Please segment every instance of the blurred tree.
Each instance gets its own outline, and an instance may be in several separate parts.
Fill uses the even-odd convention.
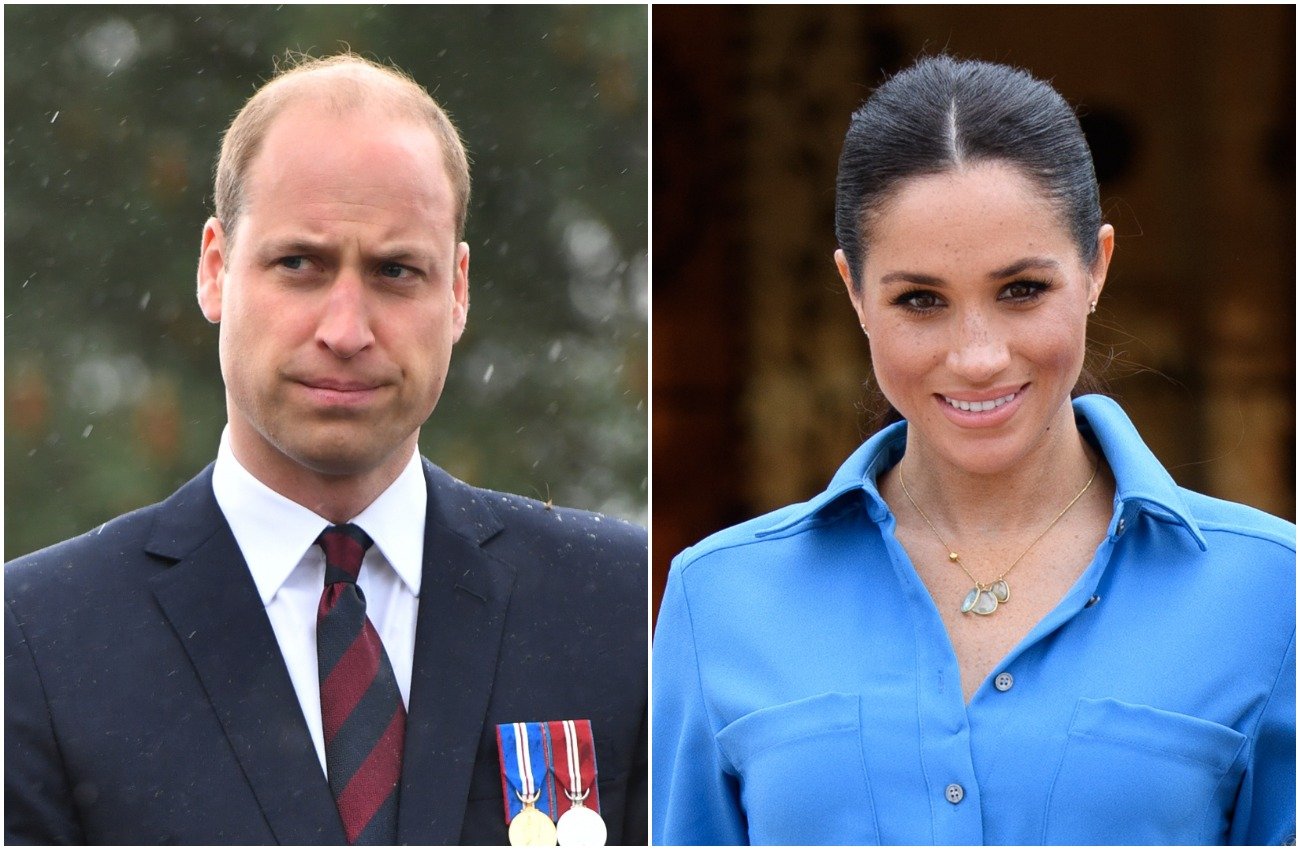
[[[166,495],[213,458],[225,415],[215,328],[204,321],[193,299],[200,230],[211,209],[211,173],[223,128],[287,49],[324,55],[344,48],[400,66],[428,88],[460,127],[472,159],[470,319],[441,402],[422,434],[423,453],[467,481],[646,522],[647,12],[636,6],[421,7],[285,6],[5,6],[5,558],[31,551]]]

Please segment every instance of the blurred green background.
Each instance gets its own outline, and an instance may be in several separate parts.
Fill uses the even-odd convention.
[[[426,86],[459,125],[472,159],[470,320],[440,404],[421,435],[423,453],[469,482],[646,522],[647,11],[645,6],[502,7],[202,6],[5,6],[5,27],[5,559],[31,551],[164,497],[213,459],[225,417],[215,329],[200,316],[193,294],[201,228],[211,209],[211,171],[224,126],[287,49],[322,55],[347,47],[374,60],[393,62]]]

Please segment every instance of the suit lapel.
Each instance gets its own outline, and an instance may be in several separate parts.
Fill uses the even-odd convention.
[[[276,840],[283,844],[345,843],[345,836],[277,642],[246,563],[211,491],[211,466],[163,504],[147,551],[177,562],[154,579],[154,595],[185,648]]]
[[[406,844],[456,844],[460,837],[472,771],[483,732],[514,575],[512,568],[486,554],[480,546],[504,527],[494,513],[472,490],[425,460],[424,464],[429,496],[425,528],[424,564],[418,614],[414,661],[399,807],[399,840]]]

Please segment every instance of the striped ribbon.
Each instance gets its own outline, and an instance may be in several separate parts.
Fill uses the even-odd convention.
[[[533,805],[554,820],[562,809],[557,809],[556,788],[551,776],[552,752],[552,739],[546,723],[520,723],[498,724],[497,734],[506,824],[510,823],[524,808],[524,800],[536,798]]]

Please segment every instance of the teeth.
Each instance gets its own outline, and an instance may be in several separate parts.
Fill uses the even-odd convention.
[[[1016,392],[1002,397],[988,401],[978,402],[969,402],[953,399],[945,396],[944,399],[951,406],[962,411],[983,412],[992,410],[1009,402],[1016,397]]]

